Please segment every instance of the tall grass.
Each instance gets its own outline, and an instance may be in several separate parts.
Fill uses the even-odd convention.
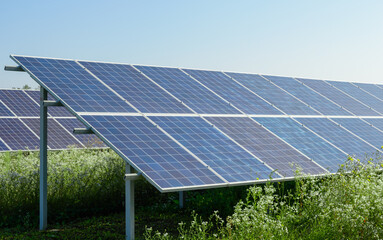
[[[80,150],[73,149],[66,151],[49,152],[48,161],[48,200],[49,218],[61,221],[71,217],[106,211],[112,211],[116,209],[121,208],[123,200],[123,189],[124,185],[123,176],[125,170],[123,160],[110,150],[97,150],[85,149]],[[23,152],[13,153],[8,152],[0,154],[0,227],[9,226],[34,224],[38,222],[39,196],[39,159],[38,152]]]
[[[176,238],[187,239],[327,239],[383,239],[383,177],[380,170],[383,165],[378,155],[375,160],[369,159],[363,167],[358,160],[349,159],[341,168],[338,174],[320,179],[298,174],[293,187],[286,191],[285,183],[269,184],[261,186],[253,186],[248,189],[246,199],[235,205],[233,214],[224,219],[220,217],[218,212],[214,212],[205,222],[198,214],[193,214],[193,220],[189,223],[180,223],[178,227],[179,234]],[[163,232],[154,231],[148,227],[145,235],[146,239],[172,239],[175,237]]]

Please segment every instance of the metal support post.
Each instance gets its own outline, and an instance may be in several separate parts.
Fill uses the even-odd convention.
[[[134,211],[134,179],[125,177],[125,210],[126,230],[126,240],[134,240],[135,238],[135,232]],[[133,173],[133,168],[127,163],[126,162],[125,170],[126,174]]]
[[[184,191],[180,191],[179,194],[179,207],[180,209],[184,208],[185,201],[185,197],[186,193]]]
[[[42,87],[40,87],[40,197],[40,230],[45,230],[47,227],[47,123],[47,108],[44,104],[44,101],[48,98],[47,91]]]

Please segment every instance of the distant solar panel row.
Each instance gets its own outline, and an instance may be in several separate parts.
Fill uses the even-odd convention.
[[[320,174],[337,171],[339,165],[350,155],[362,158],[367,153],[377,152],[383,142],[382,128],[383,118],[379,111],[379,97],[352,84],[353,90],[339,88],[324,81],[288,78],[250,74],[170,68],[56,59],[13,56],[14,60],[19,64],[42,86],[58,99],[122,157],[161,191],[172,191],[251,183],[269,178],[293,177],[297,168],[305,173]],[[369,126],[368,120],[376,121],[376,126]],[[36,129],[36,124],[29,123],[32,129]],[[367,95],[356,96],[361,91]],[[365,116],[364,121],[356,118]]]
[[[40,125],[39,120],[39,91],[29,90],[0,90],[0,151],[31,150],[36,150],[39,146],[39,129]],[[48,140],[48,145],[49,149],[65,149],[70,146],[78,148],[89,147],[106,147],[95,135],[72,135],[73,128],[80,128],[85,126],[78,120],[67,110],[63,107],[49,107],[49,120],[48,125],[49,129]],[[53,97],[49,96],[49,100],[53,100]]]

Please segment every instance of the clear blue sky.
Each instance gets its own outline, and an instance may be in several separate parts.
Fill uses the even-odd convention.
[[[3,1],[0,6],[1,35],[0,40],[0,65],[14,65],[9,58],[10,54],[111,61],[119,62],[236,71],[327,79],[383,83],[383,0],[361,0],[317,0],[229,1],[222,0],[188,1],[87,1],[83,0],[49,1]],[[0,70],[0,88],[20,87],[25,84],[37,86],[25,73],[7,72]]]

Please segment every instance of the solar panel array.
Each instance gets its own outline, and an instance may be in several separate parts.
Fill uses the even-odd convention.
[[[11,57],[56,99],[60,99],[63,105],[110,147],[114,150],[156,187],[163,192],[249,184],[266,181],[270,177],[276,180],[294,176],[296,169],[312,175],[334,173],[349,155],[360,158],[377,152],[383,144],[383,87],[372,84],[342,83],[319,80],[302,79],[251,74],[135,65],[20,56]],[[63,117],[53,117],[62,127],[73,128],[74,123]],[[25,122],[34,132],[37,123]],[[7,109],[0,108],[0,112],[7,114]],[[63,114],[54,112],[59,116]]]
[[[0,151],[35,150],[39,149],[39,130],[40,124],[39,119],[40,113],[39,106],[40,92],[33,90],[0,89]],[[81,148],[88,147],[107,147],[95,135],[72,135],[73,128],[84,128],[83,124],[67,110],[63,107],[49,107],[48,132],[48,148],[54,150],[65,149],[69,147]],[[54,100],[53,96],[49,95],[48,100]]]

